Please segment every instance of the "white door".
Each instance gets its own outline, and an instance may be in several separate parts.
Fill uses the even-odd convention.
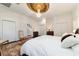
[[[0,21],[0,41],[2,38],[2,21]]]
[[[3,21],[3,39],[6,40],[12,41],[16,41],[16,24],[15,26],[16,22],[12,21]]]

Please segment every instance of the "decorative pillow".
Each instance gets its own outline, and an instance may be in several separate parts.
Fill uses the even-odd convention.
[[[67,34],[63,36],[61,40],[62,44],[61,46],[65,48],[73,47],[74,46],[79,43],[79,42],[76,37],[76,35],[71,34]]]
[[[65,33],[62,35],[61,42],[67,38],[67,37],[72,36],[74,35],[72,34]]]

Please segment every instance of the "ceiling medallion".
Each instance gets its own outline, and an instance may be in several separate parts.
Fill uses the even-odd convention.
[[[27,3],[28,8],[29,8],[33,11],[37,13],[37,17],[38,16],[42,15],[40,14],[46,12],[49,8],[49,3]]]

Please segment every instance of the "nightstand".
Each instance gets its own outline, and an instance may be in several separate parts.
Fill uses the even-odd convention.
[[[48,35],[52,35],[53,36],[54,35],[54,31],[47,31],[46,35],[47,34]]]
[[[33,34],[33,38],[40,36],[39,35],[38,31],[34,31]]]

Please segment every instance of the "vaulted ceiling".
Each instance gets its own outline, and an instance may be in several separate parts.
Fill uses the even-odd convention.
[[[42,17],[46,17],[51,18],[55,15],[59,15],[71,12],[73,12],[76,8],[78,4],[70,3],[49,3],[49,8],[47,12],[46,13],[42,13]],[[34,11],[33,11],[28,8],[26,3],[15,3],[9,4],[11,3],[7,3],[5,4],[1,4],[16,12],[24,14],[29,17],[33,18],[37,18]]]

